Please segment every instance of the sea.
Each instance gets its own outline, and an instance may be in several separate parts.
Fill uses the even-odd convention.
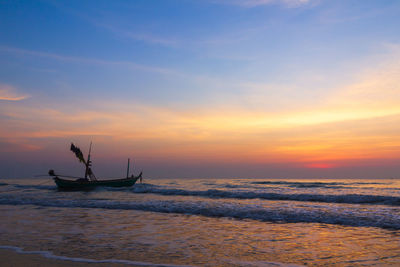
[[[89,191],[59,192],[52,179],[0,179],[0,248],[28,254],[38,254],[49,258],[75,262],[102,263],[117,263],[139,266],[400,266],[400,181],[395,179],[386,180],[292,179],[148,179],[129,188],[99,188]]]

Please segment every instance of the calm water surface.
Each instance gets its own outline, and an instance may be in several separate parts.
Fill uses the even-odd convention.
[[[214,179],[194,180],[177,179],[149,180],[132,188],[100,188],[86,192],[59,192],[52,181],[39,185],[47,180],[29,179],[0,180],[0,248],[11,248],[26,251],[40,251],[47,255],[73,258],[77,260],[106,260],[118,262],[155,265],[160,264],[202,266],[292,266],[300,265],[315,266],[327,265],[348,266],[400,266],[400,182],[396,180],[295,180]]]

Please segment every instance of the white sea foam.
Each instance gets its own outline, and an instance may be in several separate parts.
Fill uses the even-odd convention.
[[[233,262],[230,263],[234,264],[240,264],[241,266],[256,267],[301,267],[305,265],[293,264],[289,264],[276,262],[258,261],[252,261],[254,262],[246,261],[237,261]]]
[[[34,197],[12,196],[13,195],[6,196],[2,195],[0,198],[0,204],[7,205],[32,205],[48,207],[79,208],[90,208],[116,210],[135,210],[166,213],[188,214],[205,216],[210,217],[226,217],[238,219],[250,219],[262,221],[288,223],[321,223],[360,227],[375,227],[395,229],[400,229],[400,214],[396,212],[395,208],[382,206],[376,209],[373,205],[369,210],[366,206],[362,209],[348,205],[344,206],[334,206],[308,205],[307,208],[300,208],[295,205],[281,205],[275,206],[252,204],[243,204],[235,202],[229,202],[223,201],[217,202],[190,200],[183,201],[179,200],[123,201],[110,200],[88,199],[84,200],[43,198]]]
[[[190,190],[167,188],[152,186],[148,186],[144,187],[137,187],[133,189],[133,193],[148,193],[164,195],[193,196],[197,196],[215,198],[253,199],[277,200],[306,201],[330,203],[364,204],[380,204],[385,205],[400,206],[400,197],[393,196],[373,195],[353,194],[331,195],[299,193],[289,194],[254,191],[248,191],[220,190],[216,189],[202,190]]]
[[[165,267],[179,267],[190,266],[188,265],[183,265],[163,264],[158,264],[146,262],[135,261],[116,259],[106,259],[100,260],[84,258],[69,257],[63,256],[54,255],[51,251],[26,251],[19,247],[11,246],[4,246],[0,245],[0,249],[14,250],[16,252],[22,254],[33,254],[40,255],[46,258],[58,260],[77,262],[92,263],[116,263],[128,265],[144,266]]]
[[[113,262],[127,265],[157,266],[150,261],[183,264],[194,264],[254,266],[292,266],[290,262],[311,265],[331,265],[337,263],[344,265],[365,264],[374,265],[394,265],[399,262],[397,237],[400,229],[400,180],[383,180],[378,184],[364,180],[292,180],[288,181],[238,180],[170,180],[155,180],[153,184],[140,184],[127,188],[98,188],[86,192],[59,192],[54,184],[48,187],[33,185],[36,181],[30,180],[20,186],[15,185],[23,181],[7,181],[9,185],[0,187],[0,207],[3,213],[3,245],[12,245],[23,248],[20,252],[30,253],[22,250],[43,250],[35,253],[57,259],[68,255],[66,264],[73,265],[80,261],[101,265],[109,265]],[[71,254],[60,253],[56,246],[71,248]],[[376,258],[366,258],[361,256],[376,254]],[[139,253],[143,258],[135,258]],[[144,263],[135,261],[143,259]],[[316,242],[322,245],[313,246]]]

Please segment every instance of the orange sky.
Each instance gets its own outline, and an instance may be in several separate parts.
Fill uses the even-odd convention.
[[[193,164],[200,162],[207,164],[256,164],[260,165],[283,164],[288,167],[311,169],[327,169],[354,166],[369,166],[373,160],[381,165],[391,164],[392,160],[400,158],[400,104],[400,96],[398,88],[400,81],[400,58],[396,47],[391,53],[390,57],[384,56],[377,68],[367,68],[356,73],[352,81],[337,88],[323,99],[319,99],[311,106],[305,106],[265,112],[262,108],[249,109],[227,103],[216,106],[179,109],[118,102],[105,103],[98,99],[83,108],[69,108],[67,104],[59,105],[45,104],[39,109],[33,99],[3,102],[0,111],[6,121],[1,132],[1,139],[11,147],[16,146],[20,152],[29,151],[34,155],[42,156],[43,152],[50,153],[57,145],[57,151],[68,147],[71,140],[86,149],[91,139],[98,157],[105,161],[133,157],[144,164],[151,165],[151,161],[170,163],[176,166]],[[73,157],[64,151],[64,158]],[[58,142],[46,142],[49,138]]]
[[[86,151],[90,142],[94,142],[93,156],[102,172],[109,174],[122,168],[127,157],[132,157],[152,177],[246,176],[257,177],[338,177],[349,176],[368,177],[381,173],[383,177],[394,177],[400,170],[396,166],[400,155],[400,44],[391,37],[392,23],[383,20],[387,7],[376,13],[358,14],[359,10],[348,7],[347,12],[355,14],[347,19],[340,17],[343,13],[331,12],[331,20],[321,19],[334,3],[312,1],[300,2],[294,6],[284,1],[273,4],[267,1],[255,6],[232,6],[247,19],[230,28],[217,19],[220,26],[220,32],[214,36],[193,21],[187,21],[204,30],[204,36],[192,36],[196,42],[184,35],[169,39],[146,38],[125,40],[110,28],[89,19],[83,23],[77,15],[55,6],[47,7],[64,14],[65,19],[92,32],[93,27],[102,32],[94,32],[93,40],[82,37],[86,42],[107,43],[112,49],[90,43],[90,49],[66,48],[62,42],[49,44],[45,50],[33,43],[13,45],[14,33],[4,28],[8,43],[0,43],[0,58],[5,62],[0,72],[0,158],[1,176],[17,176],[46,171],[54,166],[67,170],[79,166],[68,149],[72,141]],[[275,18],[267,22],[252,14],[257,10]],[[30,36],[30,23],[23,23],[21,35]],[[370,27],[373,21],[382,21],[381,25],[387,32]],[[218,6],[220,14],[228,15],[231,10],[225,6]],[[39,33],[44,39],[55,29],[47,28]],[[58,40],[71,36],[71,32],[65,32]],[[215,7],[214,3],[207,3],[204,8]],[[311,13],[298,18],[309,8]],[[185,32],[177,21],[176,27]],[[112,15],[107,22],[113,22]],[[204,17],[204,23],[211,19]],[[187,34],[193,34],[190,27]]]

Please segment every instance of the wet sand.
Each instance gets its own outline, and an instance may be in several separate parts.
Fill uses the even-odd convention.
[[[63,267],[68,267],[72,266],[79,267],[83,267],[94,266],[105,267],[109,266],[113,267],[132,266],[146,266],[146,264],[140,265],[129,264],[113,263],[101,263],[93,262],[95,263],[86,262],[82,262],[70,260],[66,260],[46,258],[45,256],[36,254],[24,254],[18,253],[13,250],[9,249],[0,249],[0,260],[1,266],[14,267],[40,267],[44,266]]]

